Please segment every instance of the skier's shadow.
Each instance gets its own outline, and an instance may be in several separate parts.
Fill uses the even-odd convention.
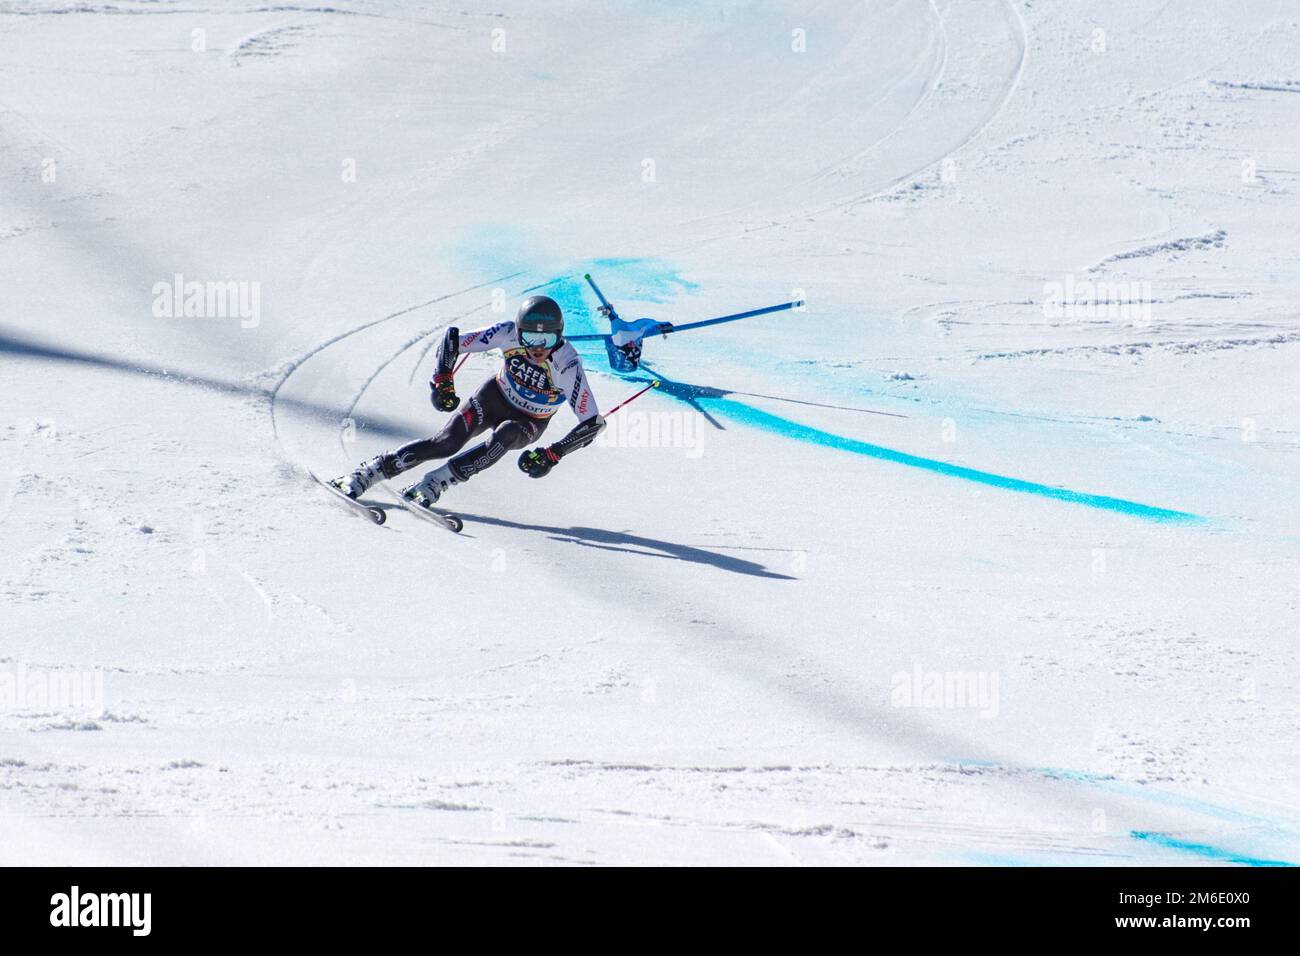
[[[643,556],[675,559],[714,567],[730,572],[778,580],[796,580],[793,576],[773,571],[759,563],[693,546],[680,544],[626,533],[586,527],[559,527],[529,524],[496,517],[475,515],[457,511],[463,519],[483,524],[546,533],[554,540],[572,543],[601,550],[621,552]]]

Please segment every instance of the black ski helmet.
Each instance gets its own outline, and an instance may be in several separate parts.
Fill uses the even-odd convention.
[[[519,308],[516,319],[516,330],[521,345],[525,344],[524,337],[526,333],[553,334],[555,343],[549,347],[556,348],[563,342],[563,314],[557,302],[549,297],[542,295],[534,295],[525,300]]]

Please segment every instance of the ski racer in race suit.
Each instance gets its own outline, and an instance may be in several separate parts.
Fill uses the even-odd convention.
[[[393,478],[425,461],[451,459],[402,492],[406,497],[428,507],[452,485],[462,483],[500,460],[509,451],[527,447],[541,436],[553,415],[567,401],[579,423],[558,442],[523,453],[518,467],[533,478],[543,477],[568,454],[591,443],[605,426],[581,362],[575,348],[563,338],[562,314],[559,305],[546,296],[533,296],[522,304],[516,319],[462,334],[454,326],[446,331],[437,354],[437,367],[430,383],[432,404],[441,411],[454,411],[462,404],[454,389],[453,370],[459,354],[501,349],[504,363],[494,377],[485,381],[435,437],[414,441],[361,464],[351,475],[336,480],[335,485],[354,499],[379,479]],[[486,440],[462,452],[469,439],[490,431]]]

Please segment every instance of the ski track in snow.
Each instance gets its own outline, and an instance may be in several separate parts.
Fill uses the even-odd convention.
[[[760,411],[743,403],[712,398],[708,403],[733,420],[799,440],[866,454],[1012,490],[1037,494],[1159,521],[1202,521],[1196,516],[1113,499],[1102,498],[971,471],[941,462],[929,462],[886,449],[832,435]],[[1206,843],[1193,842],[1148,830],[1130,832],[1132,839],[1207,860],[1252,865],[1287,865],[1282,861],[1262,858]],[[982,767],[988,771],[1036,775],[1065,787],[1116,791],[1116,781],[1112,778],[1063,769],[1025,768],[956,757],[950,763],[959,768]],[[882,851],[890,847],[890,828],[875,824],[873,836],[849,828],[820,825],[790,828],[772,824],[748,823],[729,825],[789,836],[827,836],[836,841],[866,841],[864,846]],[[1125,799],[1158,805],[1174,805],[1192,814],[1220,818],[1240,815],[1229,809],[1202,801],[1188,800],[1152,787],[1136,788],[1119,788]],[[1093,855],[1124,859],[1123,851],[1102,851],[1083,848],[1073,849],[1068,837],[1057,838],[1047,835],[1042,842],[1017,838],[1004,847],[1029,854],[1024,860],[1033,860],[1036,854]],[[424,334],[404,342],[379,370],[367,376],[345,417],[350,417],[381,370],[425,340]],[[545,288],[555,294],[557,284],[576,284],[576,275],[557,277],[524,287],[518,295]],[[1285,834],[1290,830],[1288,823],[1255,817],[1250,821],[1266,833]],[[700,826],[703,821],[655,817],[642,821],[642,826]],[[656,767],[631,765],[603,769],[652,772]],[[957,829],[954,842],[970,837],[972,831]],[[997,844],[994,827],[982,839]],[[598,358],[594,351],[588,350],[588,361]],[[734,772],[733,768],[722,768],[721,773]],[[334,344],[343,343],[347,336],[337,339]],[[692,774],[697,768],[681,768]],[[905,827],[913,837],[916,829]],[[659,768],[670,773],[674,768]]]
[[[323,497],[284,466],[276,490],[234,515],[234,525],[282,506],[296,518],[330,514],[320,529],[256,535],[249,545],[224,530],[192,529],[193,555],[204,567],[192,573],[191,616],[209,613],[231,621],[229,645],[208,633],[193,647],[161,646],[158,659],[130,644],[132,628],[110,620],[102,647],[69,626],[66,647],[52,642],[39,661],[28,644],[0,663],[47,667],[100,667],[128,682],[129,696],[95,717],[73,717],[36,705],[4,715],[10,726],[28,731],[12,756],[0,753],[0,783],[14,812],[0,818],[0,837],[10,837],[16,854],[33,859],[42,838],[49,852],[83,860],[100,853],[150,862],[311,859],[317,850],[348,861],[683,862],[856,862],[1091,863],[1182,862],[1265,866],[1286,863],[1297,847],[1297,808],[1267,803],[1252,781],[1229,790],[1224,779],[1236,766],[1184,728],[1158,726],[1164,686],[1205,694],[1199,727],[1211,742],[1247,734],[1262,703],[1232,697],[1242,674],[1288,674],[1274,647],[1242,649],[1215,622],[1202,623],[1212,634],[1184,634],[1177,610],[1126,603],[1123,592],[1084,594],[1069,576],[1039,578],[1062,591],[1056,603],[1036,601],[1013,585],[984,599],[1025,604],[1024,618],[979,618],[966,600],[1006,578],[1035,580],[1031,561],[1068,562],[1093,549],[1121,563],[1152,548],[1172,574],[1198,561],[1209,564],[1227,554],[1258,574],[1253,555],[1208,550],[1228,538],[1238,548],[1246,533],[1188,512],[1009,476],[1008,469],[1055,464],[1029,440],[999,448],[966,420],[976,439],[961,449],[962,460],[997,462],[970,468],[925,452],[920,416],[899,419],[906,432],[884,430],[893,423],[846,424],[833,403],[807,403],[798,413],[776,414],[754,391],[756,381],[776,380],[791,394],[818,377],[845,409],[868,399],[900,408],[913,387],[941,412],[959,406],[963,386],[976,396],[965,407],[977,407],[981,360],[1000,359],[1026,378],[1026,390],[994,413],[1031,418],[1059,452],[1105,419],[1071,408],[1069,414],[1032,416],[1034,360],[1047,356],[1084,363],[1099,355],[1140,355],[1152,361],[1251,361],[1298,336],[1261,311],[1258,334],[1108,344],[1095,340],[1039,345],[1050,333],[1002,339],[1009,347],[980,350],[981,338],[957,355],[975,370],[955,370],[950,382],[934,364],[916,375],[896,373],[884,395],[833,380],[822,358],[794,370],[771,358],[773,326],[757,324],[714,338],[691,339],[696,364],[677,371],[683,352],[665,351],[666,389],[638,408],[700,408],[731,427],[713,437],[721,453],[697,466],[661,455],[654,474],[617,465],[613,448],[608,471],[598,471],[595,455],[560,470],[549,486],[563,489],[550,499],[529,485],[515,492],[518,474],[493,475],[466,492],[467,533],[456,539],[393,507],[383,533],[334,519]],[[705,274],[709,246],[731,243],[721,258],[760,286],[766,266],[806,247],[818,253],[856,240],[851,216],[866,216],[873,229],[887,233],[904,203],[917,218],[934,215],[936,188],[918,183],[949,156],[969,157],[972,177],[980,174],[980,143],[1019,122],[1017,95],[1027,84],[1041,95],[1046,74],[1030,71],[1031,27],[1064,8],[999,0],[979,7],[1001,12],[985,33],[949,29],[946,20],[976,8],[926,1],[889,8],[926,17],[926,38],[914,61],[877,90],[872,105],[898,120],[891,128],[871,129],[861,147],[820,158],[804,177],[764,180],[767,196],[750,201],[728,191],[717,206],[683,216],[672,158],[662,164],[666,229],[654,226],[654,205],[631,197],[615,217],[644,222],[655,247],[672,250],[655,263],[636,255],[581,263],[609,277],[606,289],[615,300],[712,311],[723,300],[769,294],[732,286],[717,292]],[[354,325],[318,297],[311,306],[292,305],[294,332],[311,339],[313,306],[337,332],[257,378],[266,388],[217,374],[171,377],[166,368],[199,367],[182,359],[156,366],[105,349],[98,353],[43,345],[29,332],[2,337],[3,359],[46,364],[63,375],[143,376],[154,381],[139,385],[142,405],[198,387],[269,421],[274,448],[245,454],[275,454],[312,475],[347,467],[379,446],[435,425],[424,402],[404,399],[421,390],[429,350],[444,326],[479,316],[492,305],[474,297],[495,286],[507,289],[510,299],[538,288],[557,295],[570,315],[591,318],[575,263],[589,253],[551,233],[560,250],[538,254],[546,240],[528,235],[521,248],[489,248],[472,264],[475,230],[494,222],[483,213],[448,212],[458,198],[422,182],[420,173],[400,183],[401,203],[385,198],[339,202],[337,209],[379,209],[376,223],[312,223],[323,247],[309,269],[340,268],[329,250],[378,244],[389,229],[417,247],[431,227],[394,206],[432,207],[456,222],[438,240],[468,247],[458,267],[443,269],[434,288],[454,289]],[[108,446],[92,429],[48,430],[38,423],[32,433],[0,433],[0,445],[17,450],[0,495],[0,526],[20,548],[0,586],[16,605],[50,608],[50,619],[75,621],[80,595],[51,571],[61,565],[76,576],[106,558],[126,555],[123,574],[149,579],[145,547],[172,547],[170,561],[191,559],[182,535],[151,517],[126,519],[102,506],[115,481],[110,472],[91,470],[77,488],[68,488],[61,462],[101,457]],[[891,708],[869,678],[892,665],[886,644],[896,637],[909,656],[961,668],[969,653],[967,628],[985,627],[991,652],[1007,639],[1021,656],[1011,664],[985,663],[1012,678],[1028,672],[1035,681],[1124,689],[1128,698],[1078,696],[1044,712],[1047,735],[1087,735],[1086,718],[1054,711],[1131,707],[1135,715],[1122,733],[1091,727],[1096,744],[1063,749],[1094,767],[1098,752],[1107,753],[1115,772],[1056,767],[1021,757],[1021,744],[1042,742],[988,735],[978,722],[960,723],[951,713]],[[1194,269],[1214,256],[1238,263],[1236,247],[1254,238],[1242,225],[1209,215],[1160,224],[1137,214],[1100,225],[1089,243],[1091,271]],[[369,11],[275,5],[230,13],[255,16],[221,46],[228,72],[271,79],[315,63],[315,17],[354,13],[377,21],[405,19]],[[514,615],[490,617],[496,627],[458,641],[430,613],[485,581],[493,588],[506,568],[535,570],[528,583],[563,605],[575,624],[557,635],[512,628]],[[811,526],[804,479],[824,490],[823,475],[838,476],[838,494],[887,510],[879,523],[839,516],[843,528]],[[859,320],[846,311],[859,276],[851,269],[823,278],[820,291],[831,304],[817,319],[833,330]],[[757,461],[792,461],[798,492],[762,497],[764,485],[731,459],[751,457]],[[989,291],[955,290],[946,305],[955,317],[971,315],[973,302],[995,311],[1028,301],[990,279]],[[367,573],[391,555],[414,586],[403,599],[395,588],[348,603],[351,581],[385,584]],[[709,511],[670,501],[661,493],[676,486],[700,495],[716,483],[730,483],[736,506],[716,500],[720,524],[708,525]],[[34,24],[44,14],[177,13],[190,8],[106,5],[9,10]],[[1239,308],[1247,299],[1274,299],[1275,290],[1167,294],[1160,302]],[[448,133],[447,151],[472,172],[511,162],[494,144],[465,145]],[[324,587],[303,569],[321,558],[315,543],[342,541],[355,553],[325,556],[338,587]],[[55,744],[67,735],[128,741],[138,728],[163,743],[128,744],[119,750]],[[886,612],[883,624],[851,634],[808,620],[811,616],[876,618],[877,608]],[[895,575],[874,559],[905,542],[896,529],[914,527],[921,563],[898,553]],[[636,508],[599,500],[577,476],[598,476],[603,491],[607,475],[623,496],[633,488]],[[43,232],[13,220],[0,222],[5,246],[25,247]],[[1014,537],[1060,542],[1058,551],[997,550],[987,542]],[[546,140],[529,162],[551,176],[564,155]],[[163,496],[215,487],[204,478],[165,478]],[[369,156],[360,185],[392,187],[391,172]],[[1218,87],[1261,92],[1292,92],[1287,81],[1275,83],[1212,81]],[[598,371],[598,388],[606,408],[630,381]],[[1148,436],[1149,459],[1166,468],[1180,453]],[[289,541],[295,555],[279,565],[251,552]],[[1191,475],[1152,483],[1151,500],[1195,483]],[[967,88],[987,93],[953,115],[943,112]],[[634,240],[608,231],[591,241],[614,252]],[[689,385],[703,366],[709,381],[737,382],[737,391]],[[170,453],[158,439],[167,428],[151,424],[138,439]],[[796,563],[810,551],[823,562],[820,577]],[[1034,720],[1023,711],[1002,727],[1014,735]],[[471,116],[500,107],[486,93],[471,105]],[[936,323],[935,341],[921,339],[911,347],[920,352],[956,327]],[[860,577],[825,577],[835,565],[861,567]],[[443,104],[448,130],[474,123],[456,119],[455,104]],[[149,473],[138,464],[122,482],[134,490]],[[768,243],[757,267],[745,257],[761,236]],[[645,137],[674,158],[663,128]],[[213,725],[232,735],[215,746],[202,732]],[[959,210],[987,200],[974,190],[955,203]],[[277,285],[281,303],[311,290]],[[1099,811],[1105,822],[1091,831],[1078,818]],[[302,21],[267,25],[266,14],[301,16]],[[1267,41],[1272,22],[1251,33],[1251,45]],[[45,141],[80,138],[58,126]],[[1230,54],[1187,78],[1223,69]],[[506,144],[515,127],[506,119],[496,135]],[[1147,95],[1128,90],[1122,98],[1131,108]],[[1251,278],[1232,274],[1229,289],[1251,285]],[[405,600],[421,624],[400,620]],[[1053,475],[1087,464],[1078,454]],[[112,836],[95,837],[107,818],[115,822]],[[939,544],[924,538],[928,523],[938,526]],[[919,251],[926,226],[917,225],[911,242]],[[864,333],[839,340],[881,345]],[[806,736],[761,737],[804,727]],[[572,720],[586,721],[590,736],[573,732]],[[594,182],[619,177],[595,166]],[[649,149],[633,135],[629,156]],[[247,492],[247,485],[227,484],[231,498]],[[913,620],[928,621],[931,630],[913,634]],[[1281,603],[1260,611],[1260,616],[1287,612]],[[346,741],[366,741],[360,752],[348,752]],[[1175,711],[1184,725],[1196,719],[1186,710]],[[185,682],[197,676],[207,682],[203,691]],[[936,590],[949,601],[935,614]],[[75,407],[60,414],[73,420],[85,410]],[[1141,22],[1158,21],[1168,2]],[[585,353],[590,363],[603,361],[597,349]],[[1080,487],[1097,487],[1094,469]],[[556,708],[562,700],[574,706],[569,716]],[[539,91],[555,78],[538,74]],[[1028,708],[1023,694],[1006,702]],[[480,614],[465,601],[467,621]],[[622,75],[594,76],[613,85]],[[141,621],[148,639],[160,633]],[[690,281],[677,271],[690,262]],[[421,140],[420,150],[443,149]],[[640,48],[626,53],[635,66]],[[960,258],[947,263],[960,273]]]
[[[732,400],[711,399],[710,405],[729,412],[732,419],[794,438],[879,457],[975,481],[985,481],[999,487],[1048,496],[1101,508],[1112,508],[1125,513],[1157,520],[1199,519],[1185,513],[1054,488],[957,467],[944,462],[929,461],[866,443],[853,441],[761,412],[751,406]],[[1226,234],[1221,230],[1212,235],[1168,242],[1109,257],[1089,271],[1097,271],[1114,262],[1166,253],[1176,253],[1197,246],[1220,245]],[[994,114],[962,143],[967,144],[992,123],[1010,99],[1023,73],[1028,48],[1027,31],[1018,10],[1009,5],[1020,24],[1023,40],[1015,77]],[[366,389],[389,363],[424,340],[428,333],[421,333],[400,346],[392,356],[363,382],[345,416],[349,418],[362,399]],[[567,277],[557,277],[529,287],[526,291],[550,288]],[[926,86],[925,98],[929,98],[942,71],[942,65]],[[1226,858],[1232,854],[1210,848],[1209,856],[1220,855]],[[912,116],[923,100],[913,105],[906,117]],[[942,35],[942,17],[935,7],[935,12]],[[1135,830],[1134,839],[1149,839],[1149,834],[1138,835]],[[590,349],[587,354],[588,361],[598,358]],[[922,168],[938,162],[937,158],[926,162]],[[914,176],[914,172],[899,178],[899,182]],[[427,343],[415,366],[428,350]],[[1176,847],[1185,850],[1193,844]],[[1167,841],[1161,845],[1174,846]]]
[[[1202,235],[1171,240],[1112,255],[1090,268],[1088,272],[1099,272],[1114,263],[1162,255],[1174,260],[1179,254],[1197,250],[1204,250],[1223,247],[1227,237],[1226,231],[1220,229]]]

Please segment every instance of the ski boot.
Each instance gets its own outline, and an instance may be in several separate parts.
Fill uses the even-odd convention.
[[[368,461],[361,463],[351,474],[330,480],[330,484],[351,498],[356,499],[373,485],[386,477],[382,467],[382,456],[378,456]]]
[[[403,489],[402,494],[405,498],[429,510],[452,485],[460,483],[460,481],[451,470],[450,463],[445,463],[438,468],[426,474],[422,480]]]

